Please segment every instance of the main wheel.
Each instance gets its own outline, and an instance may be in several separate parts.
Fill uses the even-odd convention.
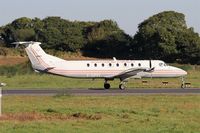
[[[125,89],[125,85],[124,84],[120,84],[119,87],[119,89],[124,90]]]
[[[105,83],[104,86],[105,89],[109,89],[110,88],[110,84],[109,83]]]

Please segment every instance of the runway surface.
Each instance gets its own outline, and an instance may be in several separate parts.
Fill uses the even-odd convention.
[[[167,89],[162,88],[156,89],[146,89],[142,88],[140,89],[136,88],[138,89],[125,89],[127,90],[111,89],[107,90],[103,89],[48,89],[42,90],[34,89],[24,90],[20,89],[16,90],[3,90],[3,92],[2,92],[4,96],[9,95],[36,95],[34,96],[45,95],[49,96],[52,95],[147,95],[162,94],[179,95],[183,95],[200,94],[200,88],[196,88],[178,89],[171,89],[173,88]]]

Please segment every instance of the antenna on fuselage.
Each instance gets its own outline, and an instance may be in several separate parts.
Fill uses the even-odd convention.
[[[113,59],[114,61],[118,61],[117,60],[114,56]]]

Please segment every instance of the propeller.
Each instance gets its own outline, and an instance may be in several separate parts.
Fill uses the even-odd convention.
[[[154,66],[152,69],[152,60],[150,58],[149,63],[149,67],[150,67],[149,71],[151,74],[151,79],[152,77],[152,73],[150,72],[153,72],[155,68]]]
[[[150,67],[149,71],[154,71],[155,67],[152,67],[152,60],[150,58],[149,63],[149,69]]]
[[[150,58],[149,63],[150,70],[152,67],[152,62]]]

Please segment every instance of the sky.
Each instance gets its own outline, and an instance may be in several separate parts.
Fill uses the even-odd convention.
[[[42,19],[49,16],[59,16],[65,19],[71,20],[86,21],[100,21],[106,19],[111,19],[117,22],[120,28],[124,30],[128,34],[133,35],[137,32],[137,28],[138,24],[153,15],[163,11],[167,11],[171,10],[185,14],[188,27],[194,27],[195,32],[200,33],[200,14],[199,16],[200,8],[200,0],[0,0],[0,26],[5,25],[20,17],[26,17],[33,18],[37,17]]]

